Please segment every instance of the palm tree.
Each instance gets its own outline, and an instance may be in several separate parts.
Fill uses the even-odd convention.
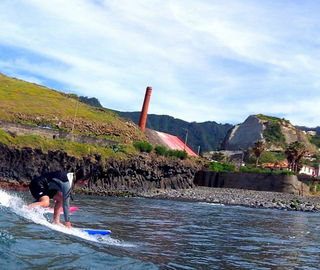
[[[304,155],[306,151],[305,146],[299,142],[297,141],[296,141],[289,144],[285,152],[288,162],[288,167],[291,171],[296,172],[300,171],[301,167],[301,160]]]
[[[260,157],[262,153],[266,150],[266,146],[264,141],[260,140],[258,141],[256,141],[253,146],[252,149],[256,157],[256,167],[258,166],[259,160]]]

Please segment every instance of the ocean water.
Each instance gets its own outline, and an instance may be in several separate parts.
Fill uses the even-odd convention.
[[[80,208],[70,216],[75,227],[87,227],[112,230],[111,236],[90,236],[75,228],[69,229],[51,224],[52,214],[45,214],[42,208],[27,212],[24,207],[33,200],[28,192],[10,192],[0,190],[0,269],[320,269],[320,214],[257,209],[201,203],[182,202],[136,198],[120,198],[88,196],[77,196],[72,204]]]

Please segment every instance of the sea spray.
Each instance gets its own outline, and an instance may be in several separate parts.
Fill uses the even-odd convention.
[[[69,228],[62,226],[50,223],[47,219],[45,213],[46,213],[46,209],[38,207],[28,210],[25,202],[18,196],[7,193],[6,191],[0,190],[0,212],[3,206],[19,216],[35,223],[45,226],[50,229],[57,231],[79,238],[89,241],[94,242],[101,244],[123,247],[135,247],[135,245],[123,242],[117,239],[115,239],[109,236],[91,235],[76,228]]]

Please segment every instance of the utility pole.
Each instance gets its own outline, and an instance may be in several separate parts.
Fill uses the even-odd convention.
[[[184,151],[186,148],[188,136],[188,129],[185,129],[186,131],[185,141],[184,146]]]
[[[75,108],[75,112],[73,122],[71,134],[72,133],[74,132],[74,128],[77,114],[79,105],[79,100],[77,100]]]

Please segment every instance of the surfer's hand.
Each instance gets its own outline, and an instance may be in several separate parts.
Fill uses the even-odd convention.
[[[65,226],[69,228],[73,227],[72,226],[70,221],[69,221],[65,223]]]

